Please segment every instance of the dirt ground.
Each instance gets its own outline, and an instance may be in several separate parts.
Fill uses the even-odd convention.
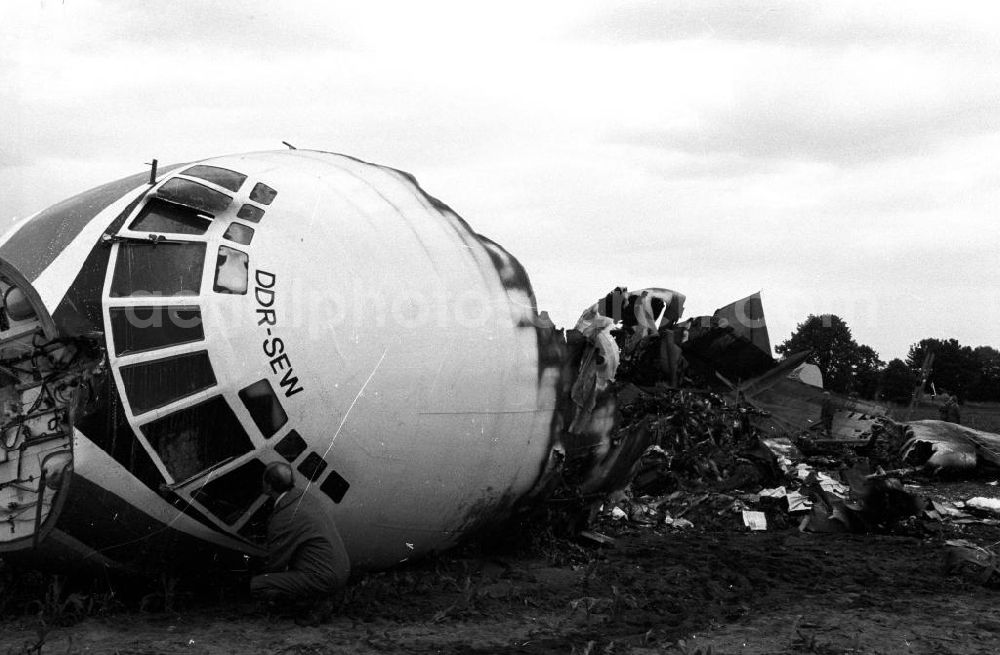
[[[945,538],[965,538],[987,547],[1000,541],[1000,527],[916,522],[903,535],[805,534],[794,528],[762,532],[641,527],[606,520],[596,527],[617,540],[607,546],[548,538],[510,549],[469,548],[395,571],[364,576],[352,584],[343,611],[318,627],[299,627],[293,620],[259,613],[246,596],[224,587],[196,598],[181,586],[171,596],[174,611],[140,611],[127,605],[88,606],[87,618],[73,617],[70,607],[51,606],[44,624],[33,607],[9,606],[0,627],[0,653],[116,653],[123,655],[163,653],[555,653],[818,654],[863,653],[999,653],[1000,645],[1000,591],[963,576],[944,573]],[[933,495],[958,497],[984,490],[980,483],[964,483],[923,490]]]

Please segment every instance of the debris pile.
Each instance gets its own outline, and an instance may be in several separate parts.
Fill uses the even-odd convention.
[[[679,322],[685,297],[665,289],[626,290],[618,287],[587,310],[567,336],[571,366],[576,372],[564,420],[568,428],[566,478],[590,509],[583,536],[588,542],[607,543],[617,533],[630,529],[719,531],[724,530],[762,531],[794,528],[804,532],[894,533],[923,535],[941,532],[941,525],[1000,524],[1000,501],[973,498],[957,502],[931,501],[903,482],[919,475],[963,475],[973,471],[1000,474],[1000,436],[941,421],[893,422],[883,406],[836,396],[833,425],[820,423],[820,408],[832,398],[798,373],[807,354],[794,355],[777,364],[772,360],[758,294],[702,317]],[[586,470],[601,472],[591,480],[574,479],[572,463],[587,461]],[[593,458],[604,462],[599,468],[591,465]],[[749,326],[736,319],[751,316]]]

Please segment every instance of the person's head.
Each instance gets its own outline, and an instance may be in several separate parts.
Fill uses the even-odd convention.
[[[273,497],[276,497],[289,490],[294,486],[294,478],[291,466],[284,462],[273,462],[267,465],[263,473],[262,484],[264,493]]]

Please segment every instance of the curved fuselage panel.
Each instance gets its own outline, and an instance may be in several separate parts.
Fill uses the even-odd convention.
[[[342,156],[309,151],[281,151],[223,157],[174,168],[151,185],[134,178],[62,203],[63,222],[48,210],[8,234],[0,248],[0,260],[30,270],[24,276],[56,331],[44,339],[94,343],[85,399],[75,399],[71,419],[89,456],[76,455],[75,474],[161,522],[171,513],[184,515],[185,533],[250,552],[268,511],[259,483],[261,470],[270,461],[290,461],[301,481],[328,503],[356,567],[381,567],[450,545],[469,529],[506,511],[535,485],[551,451],[558,363],[545,364],[531,287],[519,264],[501,248],[476,234],[447,207],[424,194],[409,175]],[[39,265],[22,253],[45,238],[60,248]],[[108,477],[117,465],[121,476],[113,486]]]

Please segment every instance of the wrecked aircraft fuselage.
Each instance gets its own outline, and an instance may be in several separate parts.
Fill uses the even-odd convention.
[[[615,399],[598,398],[582,419],[570,397],[587,347],[579,344],[571,362],[565,337],[538,311],[526,271],[505,249],[475,232],[448,207],[428,195],[405,173],[332,153],[292,150],[221,157],[122,179],[64,201],[17,224],[0,241],[0,385],[3,443],[0,452],[0,555],[34,555],[57,567],[85,563],[124,568],[203,567],[209,560],[261,555],[269,504],[260,487],[261,471],[271,461],[290,461],[304,487],[329,505],[355,569],[381,568],[451,546],[471,531],[504,518],[519,504],[544,497],[561,484],[592,494],[623,485],[644,444],[610,439]]]
[[[0,550],[109,565],[148,564],[155,558],[178,562],[207,550],[240,556],[261,554],[261,532],[269,509],[260,487],[261,471],[269,461],[286,460],[335,517],[355,568],[379,568],[447,547],[476,526],[498,519],[538,484],[560,447],[556,405],[563,356],[553,328],[538,317],[530,284],[520,264],[498,245],[476,234],[448,207],[428,196],[405,173],[328,153],[297,150],[230,156],[174,167],[150,181],[145,174],[114,182],[54,206],[13,227],[0,244],[0,282],[5,300],[0,331],[4,439],[0,459]]]

